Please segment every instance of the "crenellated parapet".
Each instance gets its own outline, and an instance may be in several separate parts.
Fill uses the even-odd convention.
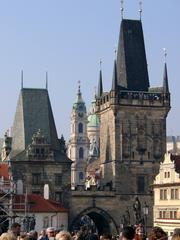
[[[156,92],[152,92],[132,91],[128,91],[122,90],[118,93],[117,93],[113,91],[108,92],[110,93],[106,93],[99,98],[98,97],[96,102],[97,110],[98,111],[102,111],[112,106],[110,105],[129,106],[136,106],[143,107],[141,106],[160,107],[170,107],[170,93]]]

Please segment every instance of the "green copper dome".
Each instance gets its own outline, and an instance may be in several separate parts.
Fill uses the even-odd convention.
[[[88,117],[88,122],[87,126],[90,127],[99,127],[99,119],[97,115],[95,114],[90,114]]]

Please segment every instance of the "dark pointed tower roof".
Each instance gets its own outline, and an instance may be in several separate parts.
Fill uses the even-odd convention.
[[[163,91],[165,92],[169,92],[168,76],[167,71],[167,63],[165,62],[164,68],[163,83]]]
[[[142,24],[140,20],[132,20],[122,19],[120,33],[118,48],[117,62],[118,84],[124,89],[135,91],[148,91],[149,85],[149,81],[147,65],[143,33]]]
[[[100,67],[99,79],[98,88],[97,97],[101,97],[103,93],[103,88],[102,75],[102,70]]]
[[[114,63],[113,77],[112,80],[112,91],[117,91],[118,85],[117,70],[117,63],[115,58]]]
[[[49,97],[47,89],[35,89],[23,88],[20,92],[14,120],[12,135],[12,149],[11,156],[14,156],[20,152],[26,149],[28,145],[32,143],[32,138],[35,133],[40,129],[43,134],[47,139],[48,143],[51,144],[51,148],[55,150],[59,150],[59,143],[53,115]]]

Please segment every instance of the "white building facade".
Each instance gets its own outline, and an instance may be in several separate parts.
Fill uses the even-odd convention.
[[[168,152],[165,156],[164,161],[161,163],[160,168],[159,174],[156,176],[153,187],[154,191],[154,226],[158,226],[163,228],[165,232],[167,232],[170,236],[175,228],[180,228],[180,156],[172,156]]]

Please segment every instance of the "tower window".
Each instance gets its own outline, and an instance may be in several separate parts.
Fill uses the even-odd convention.
[[[39,173],[33,173],[32,176],[32,184],[35,185],[39,185],[41,180],[41,174]]]
[[[144,176],[139,176],[137,180],[137,189],[138,193],[144,193],[145,189],[145,180]]]
[[[78,131],[79,133],[83,133],[83,124],[81,123],[79,123],[78,127]]]
[[[79,149],[79,159],[83,159],[84,157],[84,151],[82,147]]]

